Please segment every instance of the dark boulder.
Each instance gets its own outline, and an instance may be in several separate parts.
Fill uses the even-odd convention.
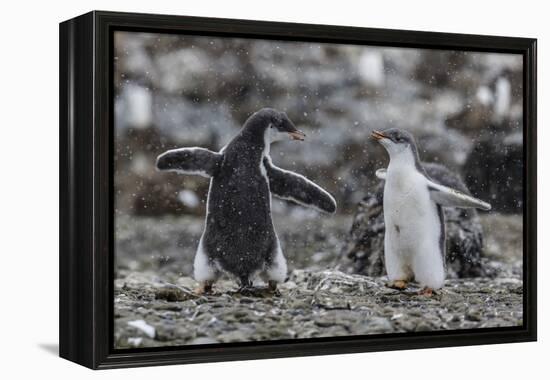
[[[465,177],[466,185],[478,197],[488,201],[493,205],[493,210],[506,213],[521,213],[523,209],[523,136],[521,131],[513,134],[495,133],[480,138],[475,144],[464,165],[464,172],[469,174]]]

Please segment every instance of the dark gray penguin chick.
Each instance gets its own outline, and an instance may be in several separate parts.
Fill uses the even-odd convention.
[[[444,186],[430,179],[420,161],[415,141],[412,135],[405,131],[393,128],[382,132],[374,131],[372,135],[386,150],[391,158],[387,169],[381,169],[376,172],[378,178],[385,180],[383,205],[385,226],[384,251],[386,271],[392,287],[405,288],[408,282],[414,278],[423,288],[422,294],[431,295],[433,290],[443,287],[445,278],[445,227],[442,207],[447,206],[452,207],[477,208],[488,210],[492,207],[487,203],[455,189]]]
[[[271,142],[280,135],[288,134],[294,140],[304,140],[305,134],[297,129],[285,113],[269,108],[264,108],[250,116],[238,134],[219,153],[200,148],[184,148],[167,151],[157,158],[157,169],[200,175],[210,178],[205,229],[199,242],[194,262],[194,277],[201,285],[199,290],[208,292],[221,273],[227,273],[236,277],[240,282],[241,287],[250,287],[258,275],[267,281],[270,289],[275,292],[277,284],[286,280],[287,266],[271,217],[271,194],[329,213],[336,212],[336,202],[330,194],[303,176],[277,167],[272,163],[269,155]]]

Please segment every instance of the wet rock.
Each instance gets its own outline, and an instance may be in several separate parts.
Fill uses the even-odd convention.
[[[433,331],[433,327],[429,324],[425,322],[421,322],[415,327],[415,331],[420,332],[426,332]]]
[[[479,310],[475,309],[469,309],[465,316],[466,320],[478,322],[482,320],[482,316]]]
[[[133,321],[129,321],[128,324],[131,327],[143,333],[150,338],[154,338],[156,334],[156,332],[155,327],[147,323],[146,321],[142,320],[135,320]]]
[[[159,289],[155,292],[155,298],[161,300],[165,300],[169,302],[173,302],[184,301],[190,299],[198,298],[197,294],[193,294],[190,290],[185,290],[185,289],[173,286],[174,287],[167,287]]]
[[[366,329],[364,331],[365,334],[380,333],[388,333],[394,331],[395,329],[391,322],[387,318],[381,317],[373,317],[368,319],[368,323],[365,325]],[[358,333],[362,333],[359,330]]]
[[[315,296],[312,302],[312,305],[323,308],[323,309],[332,310],[337,309],[348,310],[350,309],[350,305],[348,301],[345,297],[325,296]]]

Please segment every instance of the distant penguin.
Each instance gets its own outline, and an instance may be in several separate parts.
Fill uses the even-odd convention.
[[[492,209],[489,204],[457,190],[442,185],[433,181],[427,174],[421,163],[413,136],[408,132],[393,128],[381,132],[373,130],[372,135],[389,153],[390,161],[388,169],[380,169],[375,173],[378,178],[385,180],[383,206],[385,227],[384,248],[385,264],[390,286],[399,289],[407,288],[407,281],[415,280],[423,287],[421,294],[430,296],[434,289],[443,288],[445,277],[445,225],[442,207],[479,208],[485,210]]]
[[[288,134],[292,139],[303,141],[306,135],[297,129],[285,113],[269,108],[264,108],[250,116],[238,134],[218,153],[202,148],[185,148],[170,150],[158,156],[156,165],[159,170],[168,170],[186,174],[196,174],[210,178],[205,229],[199,242],[194,262],[194,277],[200,283],[199,292],[209,292],[221,273],[233,274],[240,282],[241,288],[251,287],[258,274],[266,281],[271,291],[276,291],[277,284],[286,280],[287,266],[271,217],[271,194],[329,213],[335,213],[337,203],[330,194],[302,175],[279,168],[273,164],[269,155],[271,142],[281,135]]]

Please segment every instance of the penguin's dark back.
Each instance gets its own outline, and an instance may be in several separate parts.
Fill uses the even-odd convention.
[[[216,176],[212,178],[208,201],[208,213],[205,233],[203,237],[203,245],[208,256],[219,262],[225,270],[237,275],[246,275],[263,267],[265,263],[270,261],[276,242],[275,234],[272,223],[270,207],[271,203],[268,179],[260,167],[262,154],[262,150],[245,142],[234,141],[225,149],[223,162]]]

